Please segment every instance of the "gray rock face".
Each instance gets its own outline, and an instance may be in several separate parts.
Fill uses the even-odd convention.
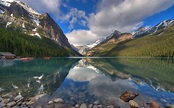
[[[40,17],[40,24],[49,37],[50,38],[58,42],[60,44],[58,45],[65,46],[66,46],[70,48],[71,47],[68,41],[68,40],[65,35],[64,35],[62,30],[61,29],[56,23],[50,16],[48,13],[44,13],[46,14],[42,14]]]
[[[6,13],[0,14],[0,21],[2,22],[1,25],[2,27],[6,27],[7,22],[13,22],[9,26],[11,29],[19,31],[26,34],[31,35],[32,33],[32,35],[37,33],[38,34],[41,36],[43,36],[51,39],[55,41],[52,41],[58,44],[63,47],[66,47],[73,51],[78,55],[80,55],[73,49],[72,49],[70,44],[69,43],[67,38],[64,34],[62,30],[56,22],[52,19],[48,13],[42,14],[37,14],[34,12],[32,13],[30,9],[31,9],[28,5],[22,2],[18,3],[19,2],[12,2],[10,6],[8,7],[7,7],[0,3],[0,9],[5,11],[4,12]],[[24,23],[25,27],[22,26]],[[27,7],[28,9],[24,8]],[[25,5],[25,7],[22,6]]]

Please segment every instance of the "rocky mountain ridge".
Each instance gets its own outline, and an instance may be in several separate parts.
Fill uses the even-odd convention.
[[[174,24],[174,20],[172,19],[167,19],[169,20],[165,20],[152,27],[144,28],[146,27],[141,27],[134,32],[136,33],[133,33],[134,37],[136,38],[140,37],[150,34],[152,34],[150,35],[154,34],[159,30],[167,28],[172,25]]]
[[[57,24],[51,17],[48,13],[42,14],[39,13],[34,10],[26,4],[20,1],[8,0],[1,0],[0,5],[0,26],[2,27],[11,29],[17,31],[33,36],[37,36],[40,38],[45,37],[50,38],[54,42],[59,44],[60,46],[65,47],[75,53],[78,54],[74,49],[72,49],[70,44],[69,43],[67,38],[64,34],[60,27]]]

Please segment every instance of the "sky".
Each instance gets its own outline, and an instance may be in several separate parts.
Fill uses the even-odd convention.
[[[166,19],[174,19],[174,0],[21,0],[37,11],[41,13],[48,12],[51,16],[62,29],[64,33],[67,37],[70,43],[76,46],[84,45],[93,43],[97,40],[105,37],[109,35],[116,30],[117,30],[123,33],[126,32],[131,32],[141,27],[149,27],[153,26],[162,21]]]

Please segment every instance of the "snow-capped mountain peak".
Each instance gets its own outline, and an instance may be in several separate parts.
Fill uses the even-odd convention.
[[[153,34],[157,32],[158,30],[168,27],[172,22],[173,24],[174,20],[170,19],[166,20],[165,20],[152,27],[144,28],[142,27],[140,28],[135,32],[133,34],[135,38],[138,37],[139,37],[149,34]]]
[[[17,3],[25,9],[28,13],[36,15],[41,15],[41,14],[37,12],[25,3],[20,1],[12,0],[1,0],[0,4],[1,4],[7,7],[10,7],[13,2],[16,2]]]
[[[113,32],[113,33],[106,37],[95,41],[93,44],[89,44],[87,45],[89,48],[90,49],[94,47],[103,42],[105,42],[113,37],[114,35],[118,36],[122,33],[116,30]]]
[[[41,15],[41,14],[37,12],[25,3],[24,3],[20,1],[15,1],[20,5],[31,14],[40,15]]]

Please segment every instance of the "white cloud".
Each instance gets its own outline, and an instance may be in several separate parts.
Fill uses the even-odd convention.
[[[89,17],[87,17],[86,12],[82,10],[78,10],[77,8],[73,8],[69,7],[65,3],[69,2],[71,0],[62,1],[64,0],[20,0],[25,2],[28,4],[37,11],[42,12],[40,13],[48,12],[60,19],[60,20],[65,21],[69,23],[69,29],[73,29],[75,24],[79,24],[82,26],[88,26],[89,30],[75,30],[70,33],[67,33],[69,40],[72,44],[74,44],[82,45],[96,41],[93,39],[97,39],[105,37],[112,33],[114,30],[118,30],[122,32],[129,32],[143,25],[143,20],[148,17],[165,10],[173,5],[174,5],[174,0],[99,0],[99,2],[96,6],[97,8],[96,12],[92,13],[91,13]],[[60,10],[61,5],[62,6],[67,7],[68,12],[63,14]],[[87,0],[83,0],[85,4]]]
[[[135,29],[143,25],[143,19],[165,10],[174,4],[174,1],[172,0],[108,0],[101,0],[98,4],[96,13],[92,13],[88,19],[88,24],[89,30],[85,31],[79,30],[74,31],[77,33],[69,33],[67,34],[71,34],[71,38],[69,38],[70,42],[72,42],[72,44],[78,44],[82,45],[86,44],[87,40],[87,36],[89,40],[88,41],[89,43],[95,40],[91,40],[93,39],[97,39],[105,37],[112,33],[114,30],[118,30],[122,32],[130,32]],[[89,32],[92,33],[85,36],[84,33],[85,32]],[[85,38],[78,38],[80,37],[84,37]],[[73,39],[73,41],[70,40]]]
[[[84,24],[88,23],[87,22],[88,17],[86,15],[85,11],[79,10],[77,8],[73,8],[69,10],[71,11],[69,12],[65,15],[62,16],[62,20],[64,20],[68,22],[69,22],[70,26],[69,24],[69,28],[70,30],[74,28],[74,26],[77,22],[77,21],[83,24],[80,25],[86,26]]]
[[[103,36],[105,36],[112,32],[115,28],[116,29],[123,32],[129,32],[142,22],[143,19],[148,17],[154,14],[162,11],[168,8],[173,4],[174,4],[174,1],[170,0],[128,0],[110,0],[109,2],[106,0],[102,0],[98,5],[99,9],[97,13],[95,14],[91,14],[90,18],[89,19],[89,26],[90,30],[98,35]]]
[[[70,43],[71,43],[78,46],[79,45],[83,45],[93,42],[98,39],[99,39],[96,34],[95,34],[88,30],[73,30],[72,32],[64,34],[67,36],[67,37]]]

